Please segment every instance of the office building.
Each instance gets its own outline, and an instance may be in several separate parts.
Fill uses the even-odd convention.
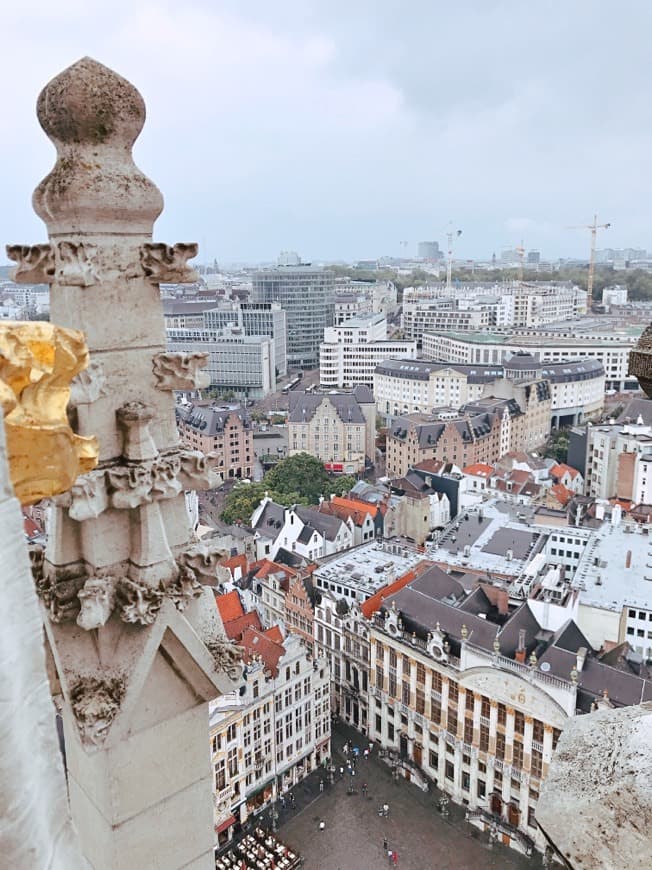
[[[210,387],[221,393],[233,392],[238,398],[247,399],[263,398],[276,389],[276,373],[274,339],[263,335],[245,335],[239,328],[225,327],[221,329],[166,329],[168,351],[209,352],[209,360],[206,370],[210,377]]]
[[[320,381],[322,386],[330,388],[351,387],[362,384],[372,387],[374,382],[374,373],[378,364],[388,357],[415,359],[417,352],[416,342],[390,339],[387,338],[387,321],[384,313],[362,315],[348,320],[339,326],[330,327],[324,331],[323,341],[320,346]]]
[[[287,362],[289,367],[304,369],[315,368],[319,365],[319,347],[323,339],[325,329],[334,323],[335,292],[334,272],[307,264],[294,265],[281,265],[254,273],[252,280],[252,301],[256,304],[277,302],[287,313]]]
[[[262,335],[271,337],[274,341],[276,373],[277,377],[284,377],[287,373],[287,315],[279,303],[266,303],[224,302],[219,306],[203,312],[203,327],[207,329],[222,329],[227,326],[239,327],[246,335]]]
[[[437,261],[441,259],[442,255],[437,241],[424,241],[418,243],[418,258],[428,260]]]

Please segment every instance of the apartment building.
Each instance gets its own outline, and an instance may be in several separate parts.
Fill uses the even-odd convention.
[[[320,382],[323,387],[353,387],[362,383],[372,388],[374,381],[374,372],[378,364],[387,358],[407,359],[416,359],[417,352],[416,341],[410,341],[387,339],[387,321],[384,313],[362,315],[348,320],[342,324],[325,330],[323,340],[320,346]]]
[[[182,444],[192,449],[198,449],[208,456],[211,464],[225,479],[236,478],[252,478],[254,462],[253,433],[249,416],[238,406],[223,406],[214,404],[209,401],[198,401],[193,403],[179,404],[175,408],[177,424]]]
[[[419,360],[409,361],[385,360],[376,369],[374,377],[374,392],[379,413],[386,417],[415,412],[427,414],[446,406],[457,409],[484,396],[515,397],[525,407],[529,402],[529,396],[539,397],[542,391],[549,393],[548,421],[543,421],[544,410],[542,406],[540,430],[576,423],[593,417],[600,413],[604,405],[605,377],[603,366],[595,360],[543,364],[530,353],[517,352],[505,360],[504,364],[469,364]]]
[[[288,431],[288,455],[306,452],[320,459],[329,471],[351,474],[364,470],[367,460],[372,463],[375,459],[376,407],[373,395],[367,387],[359,385],[350,392],[309,393],[301,391],[289,392]]]
[[[511,417],[509,408],[503,408],[500,413],[484,413],[442,422],[426,415],[412,414],[395,418],[387,431],[386,462],[386,474],[391,477],[403,477],[411,467],[431,459],[452,463],[462,467],[479,462],[492,464],[510,448]]]
[[[373,390],[379,412],[384,418],[409,413],[431,414],[436,408],[447,406],[457,408],[482,396],[485,384],[491,384],[504,373],[502,366],[487,366],[450,364],[427,360],[402,360],[389,358],[380,362],[374,371]]]
[[[352,547],[354,535],[352,523],[322,512],[315,508],[299,505],[286,508],[273,502],[267,495],[253,513],[251,521],[259,559],[268,558],[273,560],[282,555],[285,561],[311,563],[318,559]]]
[[[216,699],[210,706],[209,731],[214,773],[215,828],[218,845],[223,845],[239,833],[245,824],[319,766],[330,754],[330,674],[327,661],[322,658],[311,659],[300,637],[294,634],[283,636],[277,628],[264,631],[256,621],[256,614],[246,614],[237,600],[237,591],[216,598],[227,636],[243,647],[246,666],[241,685],[233,692]]]
[[[648,457],[652,455],[652,426],[642,423],[611,423],[602,425],[590,426],[586,429],[585,494],[598,499],[610,499],[616,497],[633,504],[650,503],[651,495],[648,472],[649,462]]]
[[[467,821],[484,830],[495,830],[503,843],[527,854],[544,849],[546,841],[536,823],[537,800],[560,735],[570,717],[604,706],[628,706],[652,695],[652,683],[626,666],[612,666],[600,657],[572,619],[553,631],[536,618],[529,602],[511,608],[493,585],[481,583],[470,591],[450,575],[435,567],[414,579],[408,575],[360,606],[370,624],[369,737],[396,754],[398,770],[418,784],[431,782],[467,809]]]
[[[170,328],[166,330],[168,351],[209,352],[209,360],[206,370],[210,377],[211,387],[221,392],[233,392],[240,398],[261,399],[276,390],[276,368],[274,339],[264,335],[246,335],[238,328],[226,326],[222,329],[192,329]]]
[[[338,292],[335,297],[335,303],[334,326],[338,326],[351,319],[363,315],[373,313],[373,301],[370,295],[362,292],[358,293],[344,293]]]
[[[422,351],[425,358],[454,363],[485,365],[501,365],[518,353],[525,351],[549,368],[551,364],[563,364],[562,369],[571,361],[575,363],[593,361],[601,364],[604,371],[605,388],[619,391],[639,389],[635,378],[628,375],[629,355],[638,337],[627,333],[593,334],[583,332],[578,324],[575,329],[569,327],[568,331],[544,329],[516,332],[503,335],[489,332],[468,334],[448,332],[424,333],[422,341]]]

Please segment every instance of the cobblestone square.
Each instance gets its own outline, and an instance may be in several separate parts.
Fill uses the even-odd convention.
[[[487,836],[464,821],[464,810],[451,802],[449,819],[443,819],[435,807],[437,795],[427,793],[402,779],[395,781],[388,765],[373,753],[369,760],[358,759],[355,777],[340,777],[339,768],[346,760],[342,752],[343,743],[349,738],[363,750],[363,737],[350,729],[339,726],[333,732],[333,759],[338,769],[333,786],[328,783],[328,776],[317,772],[295,789],[296,809],[281,810],[279,836],[305,857],[304,870],[370,870],[392,866],[383,848],[383,838],[387,837],[388,849],[398,851],[398,867],[404,870],[483,870],[487,868],[517,868],[521,870],[534,870],[541,867],[541,857],[528,858],[500,844],[488,849]],[[389,818],[378,816],[378,809],[386,802],[389,806]],[[363,798],[361,785],[368,784],[368,796]],[[325,779],[324,792],[319,791],[319,779]],[[354,794],[346,794],[352,781],[356,790]],[[325,829],[320,832],[319,823],[324,820]]]

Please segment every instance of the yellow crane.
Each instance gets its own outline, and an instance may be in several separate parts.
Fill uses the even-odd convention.
[[[592,304],[593,284],[595,268],[595,257],[597,233],[598,229],[609,229],[612,223],[598,224],[598,217],[595,213],[593,223],[588,225],[578,225],[567,228],[572,229],[588,229],[591,233],[591,242],[588,274],[587,287],[587,313],[591,313]]]

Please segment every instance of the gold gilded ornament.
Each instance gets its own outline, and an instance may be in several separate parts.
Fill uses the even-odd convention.
[[[83,333],[44,322],[0,322],[0,403],[5,419],[7,451],[11,477],[16,496],[24,505],[67,491],[79,475],[93,469],[98,463],[98,450],[97,438],[77,436],[70,427],[66,412],[70,394],[70,382],[90,362]]]

